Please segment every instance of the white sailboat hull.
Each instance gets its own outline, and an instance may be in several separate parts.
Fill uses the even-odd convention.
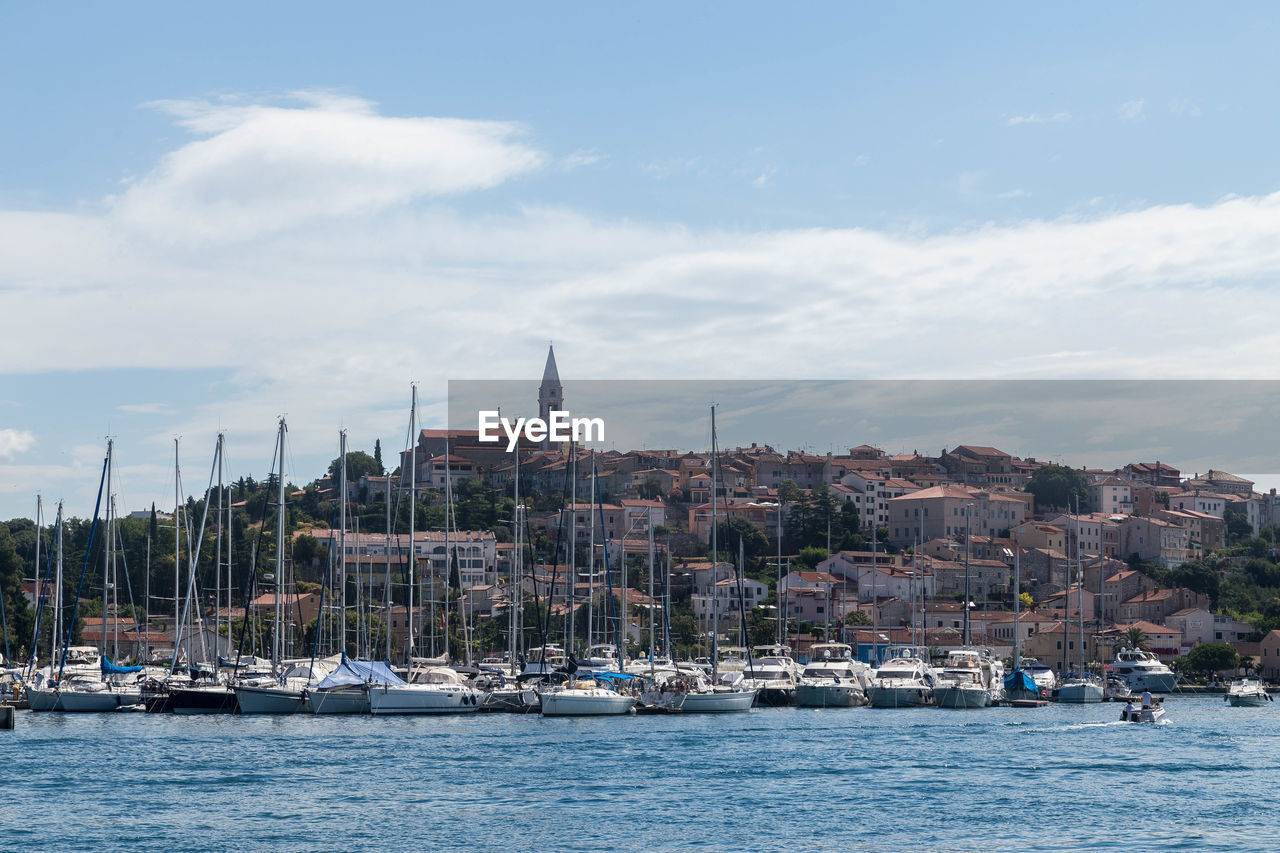
[[[375,715],[408,715],[462,713],[475,712],[481,703],[483,696],[470,687],[451,685],[444,686],[411,684],[400,686],[376,686],[369,689],[370,712]]]
[[[1243,693],[1239,694],[1229,694],[1227,698],[1228,704],[1234,707],[1258,707],[1265,706],[1271,701],[1267,694],[1263,693]]]
[[[728,713],[749,711],[755,702],[755,690],[747,690],[739,692],[691,692],[686,694],[681,709],[683,713]]]
[[[57,695],[55,691],[49,689],[29,687],[25,690],[30,711],[47,712],[55,710],[57,703]]]
[[[540,699],[540,708],[543,716],[599,716],[622,715],[630,713],[637,701],[636,697],[620,695],[611,691],[566,689],[562,691],[550,691],[542,693]]]
[[[293,689],[244,686],[234,687],[240,713],[245,714],[294,714],[302,711],[303,703],[302,691]]]
[[[306,693],[305,707],[311,714],[338,715],[369,714],[370,710],[369,691],[363,687],[320,690],[311,690]]]

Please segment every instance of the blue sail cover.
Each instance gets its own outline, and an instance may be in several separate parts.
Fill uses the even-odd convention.
[[[344,659],[340,665],[316,685],[317,689],[324,689],[357,685],[372,684],[393,686],[407,683],[400,678],[383,662]]]
[[[1006,693],[1010,695],[1019,694],[1038,694],[1038,688],[1032,677],[1022,670],[1017,670],[1005,676],[1004,683]]]
[[[143,666],[125,666],[112,664],[105,656],[101,658],[101,671],[103,675],[118,674],[126,674],[140,672]]]

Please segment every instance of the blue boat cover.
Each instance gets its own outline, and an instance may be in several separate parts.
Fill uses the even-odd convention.
[[[618,672],[593,672],[591,675],[592,678],[601,679],[608,679],[622,681],[630,680],[636,677],[632,675]]]
[[[124,674],[140,672],[143,666],[125,666],[112,664],[105,656],[101,658],[101,670],[104,675],[111,674]]]
[[[1017,670],[1005,676],[1004,683],[1005,689],[1007,694],[1021,693],[1038,694],[1038,687],[1032,677],[1022,670]]]
[[[340,665],[316,685],[317,689],[323,689],[346,686],[372,684],[393,686],[407,683],[392,672],[386,663],[378,661],[368,661],[348,659],[344,658]]]

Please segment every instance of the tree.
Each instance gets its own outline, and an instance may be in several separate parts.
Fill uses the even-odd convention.
[[[777,490],[779,500],[783,503],[795,503],[803,498],[803,492],[793,480],[788,479],[784,481],[779,485]]]
[[[21,588],[22,575],[22,562],[17,553],[13,539],[7,526],[0,523],[0,596],[3,602],[6,633],[0,646],[0,654],[7,645],[10,655],[16,656],[28,645],[33,629],[33,615]]]
[[[1089,499],[1089,482],[1081,472],[1066,466],[1058,465],[1047,465],[1034,471],[1025,489],[1034,495],[1037,510],[1056,508],[1074,510],[1077,500],[1081,512],[1090,512]]]
[[[1125,647],[1135,649],[1148,649],[1149,639],[1145,633],[1139,627],[1133,626],[1121,633],[1121,642]]]
[[[662,485],[660,479],[655,476],[649,476],[637,489],[640,498],[647,500],[658,500],[662,493]]]
[[[770,552],[768,540],[764,533],[744,518],[732,517],[719,527],[718,543],[722,551],[729,551],[736,562],[738,543],[742,540],[745,556],[750,560]]]
[[[1030,610],[1034,608],[1035,603],[1033,598],[1029,593],[1021,592],[1019,598],[1021,607]]]
[[[380,439],[375,439],[374,455],[374,459],[377,465],[377,473],[380,476],[385,474],[385,468],[383,463],[382,452],[380,443]]]
[[[1236,669],[1239,663],[1239,655],[1232,646],[1223,642],[1215,642],[1202,644],[1193,648],[1186,656],[1188,669],[1192,671],[1205,674]]]
[[[353,482],[359,480],[362,476],[373,475],[380,475],[383,469],[381,462],[374,457],[362,451],[350,451],[346,454],[347,464],[347,482]],[[333,459],[328,469],[329,476],[335,481],[335,486],[340,473],[341,457]]]
[[[1230,541],[1238,542],[1251,537],[1253,533],[1252,526],[1249,522],[1246,513],[1242,508],[1232,505],[1225,508],[1223,517],[1226,524],[1226,531]]]

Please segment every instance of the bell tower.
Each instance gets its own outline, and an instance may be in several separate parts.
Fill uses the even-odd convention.
[[[547,358],[539,390],[539,417],[545,422],[549,422],[551,411],[564,411],[563,396],[563,389],[558,375],[553,346],[549,345]],[[549,439],[544,439],[541,445],[541,449],[546,450],[550,447]]]

